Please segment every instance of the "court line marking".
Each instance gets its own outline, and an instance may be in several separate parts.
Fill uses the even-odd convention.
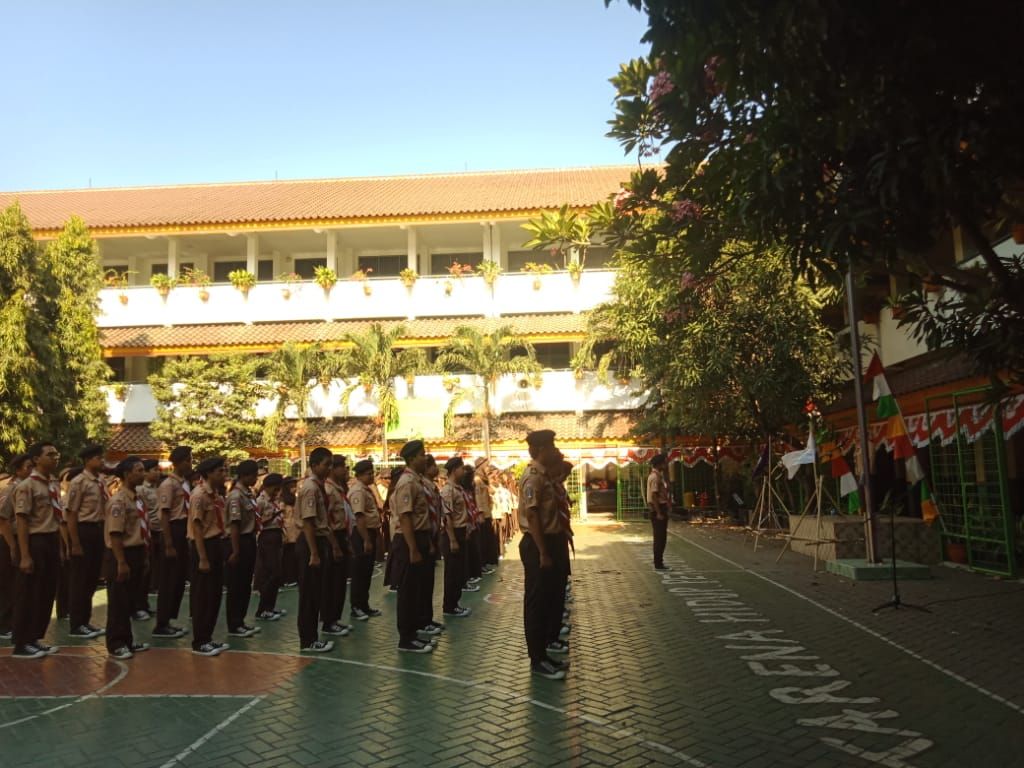
[[[179,763],[191,754],[200,748],[208,741],[257,704],[263,700],[264,696],[258,696],[253,698],[238,710],[215,726],[202,736],[172,758],[163,764],[160,768],[171,768]]]
[[[104,693],[118,684],[126,677],[130,668],[120,660],[110,659],[108,660],[119,667],[119,674],[112,680],[91,693],[76,697],[71,701],[38,713],[6,723],[0,724],[0,730],[19,725],[37,718],[49,715],[65,709],[87,700],[98,698]],[[34,697],[19,697],[23,698],[36,698]]]
[[[787,586],[711,550],[670,529],[669,533],[684,542],[712,556],[768,583],[852,626],[862,631],[948,677],[972,689],[995,702],[1006,706],[1019,714],[1024,715],[1023,707],[991,691],[961,675],[927,658],[889,638],[877,631]]]

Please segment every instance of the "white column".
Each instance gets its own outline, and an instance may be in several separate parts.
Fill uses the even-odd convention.
[[[178,263],[179,259],[179,240],[175,237],[168,237],[167,262],[167,274],[172,278],[177,278],[179,271]]]
[[[492,260],[492,248],[491,227],[489,223],[483,222],[481,225],[483,230],[482,243],[483,260]]]
[[[128,256],[127,260],[128,280],[129,285],[145,284],[145,280],[138,274],[139,270],[139,259],[137,255],[133,254]]]
[[[417,233],[414,227],[410,226],[406,228],[407,240],[407,267],[415,271],[420,272],[417,268]]]
[[[249,233],[246,237],[246,270],[254,275],[258,275],[258,265],[259,247],[258,234],[254,233]]]
[[[338,262],[338,248],[337,233],[333,230],[326,231],[326,266],[336,272],[340,277],[342,273],[341,266]]]
[[[490,225],[491,233],[491,259],[496,262],[504,269],[507,265],[507,258],[503,258],[504,254],[502,248],[500,227],[493,223]]]

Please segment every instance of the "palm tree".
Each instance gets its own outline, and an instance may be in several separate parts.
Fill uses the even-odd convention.
[[[271,355],[268,362],[267,375],[269,386],[278,394],[275,412],[266,420],[264,435],[265,444],[272,450],[277,447],[277,430],[286,417],[286,411],[293,406],[296,412],[296,433],[299,439],[301,468],[304,473],[306,466],[306,447],[307,425],[306,417],[313,390],[318,384],[327,388],[335,373],[336,363],[334,356],[323,350],[318,343],[304,347],[288,341]]]
[[[487,458],[491,457],[490,433],[492,416],[491,399],[496,393],[497,382],[503,375],[534,374],[541,372],[541,365],[537,362],[532,345],[522,337],[516,334],[510,325],[502,325],[488,332],[483,332],[469,326],[459,326],[438,358],[438,367],[445,370],[468,372],[479,380],[478,386],[482,393],[482,406],[478,414],[482,420],[482,437]],[[446,415],[446,427],[450,428],[455,406],[471,394],[471,390],[457,390],[449,405]]]
[[[337,371],[342,377],[351,380],[342,392],[341,402],[346,408],[353,392],[361,386],[367,397],[375,397],[378,409],[377,420],[381,429],[382,462],[386,462],[388,455],[387,430],[397,426],[399,422],[398,400],[395,391],[395,380],[399,377],[407,378],[427,372],[430,368],[423,349],[395,349],[396,341],[407,333],[405,326],[399,324],[387,329],[380,323],[373,323],[367,332],[359,334],[348,333],[341,339],[352,347],[343,351]]]

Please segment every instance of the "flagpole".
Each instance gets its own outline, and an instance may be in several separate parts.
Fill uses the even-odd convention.
[[[876,539],[873,498],[870,474],[870,450],[866,409],[864,405],[860,334],[858,324],[859,315],[857,311],[853,270],[851,265],[846,274],[845,278],[848,308],[855,395],[862,469],[863,501],[864,505],[866,561],[876,563]]]

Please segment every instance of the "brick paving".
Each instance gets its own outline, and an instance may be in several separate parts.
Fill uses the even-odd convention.
[[[673,523],[667,559],[674,571],[658,575],[649,566],[649,529],[644,525],[582,524],[577,535],[570,677],[562,683],[530,676],[521,631],[522,570],[514,553],[463,602],[475,610],[470,619],[451,619],[437,651],[429,657],[401,655],[395,651],[394,596],[372,593],[386,616],[361,624],[329,655],[299,660],[294,619],[295,591],[281,596],[291,615],[251,640],[231,638],[232,651],[211,660],[190,655],[185,640],[157,642],[155,650],[124,663],[109,662],[97,642],[72,643],[61,626],[47,640],[62,645],[62,653],[38,663],[0,658],[0,766],[128,766],[563,766],[904,766],[1015,765],[1024,751],[1021,585],[937,567],[934,581],[906,584],[903,599],[928,604],[933,612],[871,614],[870,608],[890,597],[886,584],[856,584],[811,570],[810,560],[790,553],[776,566],[778,543],[769,542],[754,553],[746,536],[733,530]]]

